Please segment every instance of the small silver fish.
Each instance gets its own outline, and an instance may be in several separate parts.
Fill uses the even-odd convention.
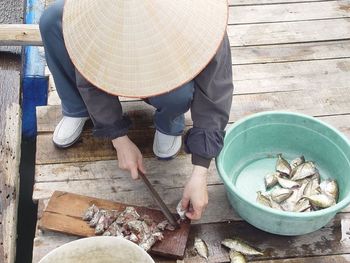
[[[108,212],[104,211],[100,213],[102,214],[101,215],[95,228],[95,234],[99,235],[103,233],[105,229],[106,221],[108,221],[106,214]]]
[[[244,256],[244,255],[239,252],[235,251],[231,249],[229,253],[230,261],[230,263],[245,263],[247,262]]]
[[[292,160],[290,164],[292,169],[293,169],[298,166],[305,162],[305,160],[304,156],[299,156],[301,157],[298,157],[293,160]]]
[[[146,251],[149,251],[154,244],[159,240],[162,240],[164,237],[162,233],[160,232],[155,232],[146,239],[142,241],[139,245],[142,248]]]
[[[284,210],[282,206],[277,202],[272,199],[270,195],[269,197],[269,199],[271,206],[271,208],[283,211]]]
[[[246,243],[238,239],[225,239],[220,243],[230,249],[241,253],[244,255],[255,256],[260,255],[264,255],[262,254],[264,253],[260,252]]]
[[[280,172],[272,172],[274,173],[270,173],[265,176],[264,179],[265,184],[266,188],[270,188],[277,184],[278,181],[277,178],[280,174],[278,173]]]
[[[209,255],[209,253],[208,248],[206,244],[202,239],[195,237],[194,246],[196,250],[199,255],[207,260]]]
[[[328,195],[332,197],[336,200],[338,199],[339,191],[337,182],[334,180],[325,180],[319,185],[321,192]]]
[[[306,184],[304,191],[304,196],[309,196],[317,194],[319,194],[319,191],[317,189],[319,188],[318,179],[316,178],[309,178],[311,179],[305,178],[307,179],[304,179],[306,183],[305,186]]]
[[[181,220],[184,220],[186,218],[186,214],[187,210],[183,210],[182,207],[182,201],[181,199],[177,206],[176,210],[178,214],[179,215]]]
[[[308,197],[304,197],[307,198],[309,200],[312,205],[321,208],[327,208],[336,204],[336,202],[334,198],[325,194],[316,194],[318,195],[313,195]]]
[[[299,183],[291,180],[280,177],[278,177],[277,180],[280,186],[284,187],[282,188],[287,188],[289,189],[299,187],[300,185]]]
[[[139,241],[139,240],[136,234],[132,233],[130,235],[125,237],[127,239],[135,243],[138,243]]]
[[[82,218],[85,221],[90,221],[93,217],[99,210],[99,208],[93,204],[93,205],[88,208],[84,214]]]
[[[116,222],[119,224],[123,224],[131,220],[136,220],[140,218],[140,215],[139,215],[134,207],[126,207],[124,211],[117,217]]]
[[[278,203],[280,203],[288,198],[292,195],[293,191],[289,189],[282,188],[278,188],[271,191],[270,195],[272,200]]]
[[[123,237],[125,235],[123,235],[121,227],[115,222],[113,222],[103,234],[103,236],[119,236]]]
[[[143,221],[135,220],[131,220],[126,223],[127,230],[128,229],[134,233],[137,234],[143,231]]]
[[[256,201],[261,204],[268,207],[271,207],[271,204],[269,198],[261,193],[261,191],[259,191],[258,190],[257,195]]]
[[[281,172],[279,173],[285,174],[289,176],[291,172],[291,167],[289,163],[282,157],[282,154],[278,154],[277,157],[278,158],[276,164],[276,171]]]
[[[313,175],[317,172],[318,172],[316,167],[314,163],[310,161],[308,161],[298,166],[292,170],[291,175],[291,180],[293,180],[295,181],[303,179]]]
[[[294,210],[294,212],[304,212],[311,208],[311,205],[308,199],[300,199],[296,204]]]
[[[105,210],[99,210],[99,211],[95,213],[93,217],[90,221],[89,223],[90,227],[95,227],[98,223],[100,218],[105,212]]]
[[[157,228],[162,231],[164,231],[166,228],[168,224],[169,226],[169,221],[167,220],[165,220],[163,221],[159,223],[158,222]]]

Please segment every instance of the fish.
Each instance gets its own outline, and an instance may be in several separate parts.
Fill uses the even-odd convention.
[[[308,199],[312,205],[321,208],[327,208],[336,204],[336,202],[334,198],[328,195],[324,194],[318,194],[307,197],[305,196],[304,198]]]
[[[112,211],[106,210],[104,210],[96,226],[95,227],[95,234],[103,234],[104,231],[115,221],[119,214],[119,212],[115,210],[110,210]]]
[[[291,180],[280,177],[277,177],[277,180],[280,186],[284,187],[282,188],[287,188],[289,189],[299,187],[300,185],[299,183]]]
[[[99,210],[99,208],[93,204],[94,205],[92,205],[87,209],[82,218],[85,221],[90,221],[93,217]]]
[[[99,211],[95,213],[93,217],[90,221],[89,223],[90,227],[96,227],[96,226],[98,223],[100,218],[105,212],[105,210],[99,210]]]
[[[208,260],[209,253],[208,248],[205,242],[201,239],[197,237],[195,237],[194,244],[194,246],[196,250],[199,255],[207,260]]]
[[[245,263],[247,262],[244,255],[237,251],[235,251],[231,249],[229,253],[230,261],[230,263]]]
[[[240,239],[235,238],[233,239],[224,239],[221,243],[221,244],[230,249],[241,253],[244,255],[250,256],[254,256],[263,255],[263,253],[252,247]]]
[[[321,193],[318,190],[319,186],[318,179],[316,178],[312,178],[308,179],[309,178],[305,179],[305,185],[304,193],[303,193],[305,196],[309,196]]]
[[[265,176],[264,179],[265,184],[266,188],[270,188],[277,184],[278,182],[278,180],[277,179],[280,174],[279,172],[272,172],[274,173],[270,173]]]
[[[286,175],[289,176],[291,172],[291,167],[289,163],[282,157],[282,154],[278,154],[277,157],[278,158],[276,164],[276,171]]]
[[[296,212],[304,212],[311,208],[311,205],[308,199],[303,199],[305,198],[301,199],[296,203],[296,204],[293,211]]]
[[[131,220],[126,223],[127,230],[128,229],[133,232],[133,233],[138,234],[143,231],[144,227],[143,226],[143,221],[135,220]]]
[[[156,232],[154,233],[153,233],[140,243],[139,246],[145,250],[145,251],[149,251],[154,244],[159,240],[162,240],[164,237],[162,233],[160,232]]]
[[[311,176],[317,173],[318,172],[316,167],[314,163],[310,161],[303,163],[292,170],[291,175],[291,180],[297,181]]]
[[[282,188],[278,188],[271,191],[270,195],[272,200],[278,203],[280,203],[288,198],[292,195],[293,191],[289,189]]]
[[[126,207],[124,211],[117,217],[116,221],[118,224],[122,224],[126,223],[131,220],[138,220],[140,217],[140,215],[139,215],[134,207]]]
[[[290,165],[292,169],[300,165],[305,162],[305,157],[303,156],[299,156],[301,157],[298,157],[292,160],[290,164]]]
[[[304,185],[302,184],[299,188],[293,189],[291,190],[293,191],[292,195],[280,204],[283,210],[288,211],[294,211],[297,203],[301,198],[303,196],[303,192],[306,185],[304,183]]]
[[[186,218],[186,213],[189,212],[185,209],[186,210],[182,209],[182,199],[178,204],[176,210],[178,214],[179,215],[181,220],[187,219]]]
[[[162,231],[164,231],[169,223],[168,220],[165,220],[163,221],[159,223],[158,222],[157,228]]]
[[[271,207],[271,203],[268,197],[261,193],[263,192],[259,191],[258,190],[257,195],[256,201],[261,204],[268,207]]]
[[[339,191],[337,182],[334,180],[324,180],[319,186],[321,193],[327,194],[328,195],[332,197],[336,200],[338,199]]]
[[[103,236],[119,236],[124,237],[123,233],[122,232],[122,228],[114,221],[107,229],[103,234]]]
[[[135,243],[138,243],[139,241],[139,240],[136,234],[132,233],[130,235],[125,237],[127,239]]]
[[[270,195],[269,197],[269,199],[271,206],[271,208],[279,210],[283,210],[282,211],[284,210],[282,206],[277,202],[272,199]]]
[[[95,227],[95,234],[99,235],[104,233],[105,228],[105,223],[106,225],[105,221],[109,220],[106,217],[106,213],[108,212],[104,211],[102,213],[101,211],[101,216],[99,218],[98,222]]]

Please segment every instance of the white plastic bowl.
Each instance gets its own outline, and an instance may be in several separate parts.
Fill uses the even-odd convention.
[[[66,244],[52,251],[43,258],[39,263],[154,263],[153,259],[141,248],[132,242],[120,237],[103,237],[93,237],[80,239]]]

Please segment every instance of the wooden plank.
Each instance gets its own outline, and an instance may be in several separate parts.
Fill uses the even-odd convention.
[[[24,45],[34,45],[32,46],[42,45],[41,38],[38,25],[30,24],[0,24],[0,45],[19,45],[17,46]]]
[[[16,232],[18,199],[19,189],[19,170],[20,154],[21,132],[21,112],[19,103],[20,99],[20,57],[8,54],[6,55],[2,53],[0,60],[0,150],[0,238],[0,262],[11,263],[15,262],[16,244]]]
[[[350,67],[350,59],[336,59],[334,60],[310,61],[283,63],[259,64],[233,66],[234,75],[235,95],[251,93],[275,91],[302,90],[306,90],[311,94],[316,91],[331,88],[329,87],[343,88],[347,89],[350,81],[350,74],[348,74]],[[133,120],[135,129],[141,128],[145,126],[151,127],[152,117],[154,111],[153,107],[142,102],[126,102],[122,104],[124,110]],[[52,132],[62,116],[59,105],[54,107],[37,107],[38,132]],[[186,124],[191,125],[190,115],[186,114]],[[239,102],[240,96],[234,96],[234,106]],[[274,109],[271,106],[270,110]],[[234,119],[229,120],[234,122]]]
[[[253,8],[251,7],[231,7],[230,12],[231,13],[229,23],[238,25],[229,25],[228,29],[231,45],[237,46],[246,45],[256,45],[271,44],[282,43],[332,40],[337,39],[343,39],[349,35],[349,18],[339,19],[323,20],[321,24],[319,21],[304,21],[284,23],[239,25],[243,23],[261,23],[281,21],[309,20],[314,19],[324,19],[348,17],[348,2],[315,2],[317,3],[282,5],[277,5]],[[0,25],[0,45],[42,45],[41,38],[38,25],[10,24]],[[312,12],[315,8],[320,12]],[[269,32],[266,34],[261,34],[261,32]],[[270,15],[275,13],[276,16]]]
[[[325,41],[350,39],[350,19],[347,18],[340,19],[322,20],[322,22],[318,20],[310,21],[287,22],[275,23],[240,25],[229,25],[227,30],[229,37],[231,46],[265,45],[294,43],[303,42]]]
[[[195,254],[193,247],[194,237],[199,237],[205,240],[209,246],[210,262],[228,262],[228,251],[220,245],[222,239],[232,237],[238,237],[264,252],[264,256],[260,257],[254,257],[254,262],[265,263],[283,263],[288,262],[297,263],[312,262],[310,263],[348,262],[349,241],[340,241],[343,235],[341,230],[343,222],[349,220],[349,214],[338,214],[328,225],[313,233],[305,235],[293,237],[274,235],[261,231],[242,221],[238,222],[192,225],[190,233],[190,237],[185,255],[185,263],[192,263],[196,262],[201,263],[207,262]],[[75,238],[58,234],[46,233],[38,233],[35,242],[34,257],[37,261],[44,255],[57,246],[69,242]],[[156,262],[168,263],[173,262],[165,259],[158,259]]]
[[[230,122],[234,122],[240,118],[257,112],[273,110],[284,110],[302,113],[313,116],[323,116],[343,114],[349,114],[350,110],[348,106],[349,96],[348,88],[338,88],[334,87],[330,89],[308,90],[307,96],[305,96],[305,91],[301,90],[273,93],[250,94],[235,96],[234,97],[230,115]],[[81,141],[73,147],[66,149],[57,149],[52,142],[52,134],[40,134],[37,139],[37,153],[36,160],[37,164],[63,163],[70,162],[102,160],[115,159],[116,155],[115,151],[110,141],[95,138],[87,131],[82,134]],[[131,138],[140,148],[145,157],[153,156],[152,150],[152,146],[154,130],[151,127],[138,130],[130,130],[129,134]],[[348,120],[349,116],[345,115],[343,121]]]
[[[210,224],[193,225],[191,230],[186,253],[186,259],[190,255],[193,250],[193,241],[194,237],[202,238],[208,244],[209,250],[209,262],[228,262],[228,251],[220,245],[220,241],[226,238],[238,237],[247,242],[251,245],[263,251],[264,256],[258,257],[254,257],[254,260],[292,258],[301,257],[331,255],[343,254],[349,252],[349,237],[347,234],[347,239],[342,241],[342,227],[343,221],[349,221],[350,214],[339,214],[326,226],[319,230],[309,234],[291,237],[285,236],[274,235],[257,229],[247,223],[242,221],[238,222]],[[206,262],[197,256],[193,262]]]
[[[133,205],[142,206],[154,209],[157,208],[156,204],[143,185],[139,182],[129,183],[129,190],[123,191],[118,179],[102,179],[100,180],[89,180],[71,181],[51,183],[49,182],[35,184],[34,188],[33,199],[36,200],[48,199],[56,190],[90,196],[103,199],[106,199],[117,202],[126,203]],[[226,192],[223,185],[219,184],[220,185],[209,185],[208,188],[209,199],[210,199],[207,209],[200,220],[195,222],[196,224],[203,223],[220,222],[230,220],[242,220],[240,218],[230,205],[227,199]],[[175,212],[176,207],[182,197],[183,187],[173,188],[163,188],[157,187],[157,190],[162,198],[172,212]],[[167,173],[166,177],[170,179],[172,175]]]
[[[347,89],[349,85],[350,76],[349,72],[350,68],[350,59],[336,59],[332,60],[306,61],[282,63],[256,64],[233,66],[233,75],[235,90],[234,94],[242,94],[264,92],[296,90],[302,90],[307,91],[308,95],[313,96],[313,92],[317,90],[324,90],[332,88],[343,88]],[[237,101],[235,97],[234,102]]]
[[[18,24],[23,23],[23,19],[24,7],[23,0],[17,1],[19,0],[8,0],[4,1],[0,1],[0,24],[11,24],[15,23]],[[9,52],[20,55],[21,53],[21,49],[20,47],[16,47],[0,46],[0,52]]]
[[[39,229],[49,230],[83,237],[95,236],[94,229],[89,226],[86,221],[83,221],[81,217],[87,209],[89,207],[93,204],[100,208],[111,210],[123,211],[128,205],[123,203],[116,202],[85,196],[73,194],[65,192],[55,191],[51,197],[49,202],[39,222]],[[183,258],[190,227],[190,221],[186,221],[180,224],[180,228],[173,231],[166,230],[163,232],[164,236],[164,240],[161,242],[157,242],[151,249],[151,253],[174,258]],[[148,215],[157,223],[159,223],[166,219],[161,211],[138,206],[135,206],[136,211],[141,215]]]
[[[294,62],[301,61],[316,60],[328,60],[332,64],[337,62],[330,59],[343,58],[350,58],[350,40],[346,41],[301,43],[296,44],[278,45],[255,46],[237,47],[231,47],[232,61],[233,65],[237,68],[239,67],[235,65],[249,64],[285,62]],[[308,68],[304,68],[299,72],[304,72],[308,70]],[[239,77],[235,75],[234,77]]]
[[[230,6],[249,5],[258,5],[277,4],[281,4],[286,3],[284,4],[291,3],[301,3],[316,2],[320,2],[337,1],[335,0],[228,0],[228,2]]]
[[[312,2],[300,3],[278,4],[262,5],[248,6],[231,6],[229,9],[229,17],[228,24],[248,24],[259,23],[282,22],[286,22],[304,20],[327,19],[350,17],[349,11],[350,5],[348,1],[324,1],[322,2]]]
[[[312,257],[298,258],[293,258],[277,260],[273,260],[253,261],[256,263],[343,263],[350,262],[350,254],[345,254],[341,255],[323,256],[318,257],[310,256]]]
[[[338,59],[332,59],[305,61],[296,61],[283,63],[251,64],[233,66],[233,81],[235,88],[234,95],[242,94],[264,92],[296,90],[309,90],[328,89],[329,87],[348,88],[350,80],[350,58],[340,58]],[[142,116],[147,118],[153,114],[153,106],[148,106],[147,110],[148,114],[144,114],[145,108],[142,103],[136,104],[131,101],[127,103],[123,104],[123,110],[129,114],[135,114],[135,118],[141,118]],[[300,59],[304,53],[308,53],[312,55],[316,48],[310,50],[301,48],[300,55],[295,53],[298,49],[285,54],[286,58],[295,56],[296,60]],[[350,48],[349,41],[341,44],[340,50],[334,52],[343,52],[344,56],[349,52]],[[251,57],[260,52],[265,52],[266,48],[261,50],[255,48],[250,51]],[[289,49],[293,49],[293,45],[290,48],[282,49],[272,56],[278,57],[279,53]],[[327,45],[323,48],[319,48],[320,52],[327,49]],[[330,51],[330,56],[336,54]],[[324,56],[327,56],[327,52],[324,52]],[[141,111],[138,107],[143,108]],[[275,51],[273,48],[271,52]]]

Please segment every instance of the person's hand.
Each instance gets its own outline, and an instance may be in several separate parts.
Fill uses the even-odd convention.
[[[207,169],[203,167],[199,166],[194,166],[193,172],[191,177],[185,186],[182,199],[182,210],[189,210],[186,214],[187,217],[192,220],[199,220],[201,217],[208,203],[207,179]]]
[[[125,135],[126,136],[119,137],[113,140],[112,141],[113,145],[117,152],[118,161],[119,167],[120,168],[124,170],[129,170],[133,179],[135,180],[138,179],[138,169],[142,171],[144,173],[146,173],[145,169],[143,165],[143,158],[141,153],[137,146]]]

